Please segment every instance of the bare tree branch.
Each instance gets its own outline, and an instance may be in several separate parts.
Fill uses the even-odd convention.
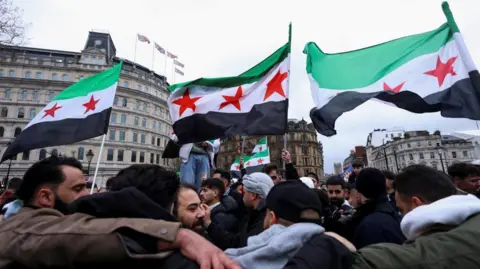
[[[21,45],[25,43],[25,35],[26,29],[28,25],[24,23],[22,19],[23,11],[17,7],[13,5],[11,0],[0,0],[0,44],[7,45]]]

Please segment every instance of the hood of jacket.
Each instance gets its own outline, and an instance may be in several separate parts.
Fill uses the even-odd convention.
[[[411,240],[427,232],[432,226],[440,224],[443,225],[458,226],[464,222],[473,215],[480,213],[480,200],[473,195],[452,195],[430,204],[419,206],[404,216],[401,222],[401,229],[407,239]]]
[[[259,234],[248,238],[247,247],[236,249],[226,249],[225,254],[237,262],[243,268],[258,268],[263,269],[268,268],[275,269],[284,267],[290,258],[292,258],[299,249],[314,235],[324,233],[324,228],[316,224],[310,223],[297,223],[287,227],[282,225],[276,224]]]

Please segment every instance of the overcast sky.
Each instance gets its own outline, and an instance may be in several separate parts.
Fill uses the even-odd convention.
[[[288,23],[293,22],[292,58],[289,118],[309,118],[309,110],[313,107],[308,79],[305,70],[305,56],[301,53],[307,41],[315,41],[325,52],[332,53],[357,49],[404,36],[435,29],[445,22],[440,0],[350,0],[300,0],[294,1],[272,0],[142,0],[131,1],[99,0],[14,0],[15,4],[24,10],[24,19],[32,24],[28,32],[29,46],[76,51],[82,50],[89,31],[93,29],[108,30],[112,36],[119,56],[133,60],[134,56],[136,33],[141,33],[177,55],[185,65],[185,77],[177,77],[177,82],[202,77],[229,76],[239,74],[260,61],[286,42],[288,37]],[[438,113],[418,115],[371,101],[340,117],[336,125],[338,135],[330,138],[319,136],[324,148],[325,172],[333,172],[333,163],[343,161],[355,145],[365,145],[368,133],[377,128],[391,128],[398,127],[408,130],[440,130],[445,133],[460,130],[476,129],[475,121],[441,118]],[[480,63],[480,20],[478,15],[480,8],[480,0],[450,0],[451,8],[475,63]],[[136,61],[148,67],[152,67],[152,46],[138,42]],[[156,52],[154,66],[157,72],[164,73],[164,59]],[[173,76],[168,72],[170,83]]]

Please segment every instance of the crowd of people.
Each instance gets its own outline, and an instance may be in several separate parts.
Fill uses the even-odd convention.
[[[480,168],[473,164],[457,163],[448,167],[448,175],[432,168],[420,165],[409,166],[397,174],[372,168],[364,168],[362,163],[355,162],[353,172],[346,182],[340,175],[330,176],[323,184],[314,172],[300,177],[291,161],[289,151],[283,151],[282,157],[286,164],[284,176],[274,164],[265,165],[262,172],[247,174],[241,161],[241,179],[233,180],[230,171],[215,169],[208,178],[200,177],[185,182],[174,172],[153,164],[136,164],[121,170],[116,176],[108,180],[104,189],[85,181],[81,163],[75,158],[54,156],[40,161],[31,166],[22,178],[10,179],[7,188],[0,197],[3,210],[0,225],[0,268],[104,268],[109,266],[117,268],[292,268],[480,268],[480,247],[475,240],[480,234]],[[88,194],[93,187],[94,195]]]

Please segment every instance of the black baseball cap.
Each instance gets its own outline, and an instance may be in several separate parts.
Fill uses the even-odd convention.
[[[274,212],[276,216],[282,219],[296,223],[301,222],[311,222],[316,223],[321,220],[305,220],[300,217],[302,211],[309,209],[316,211],[321,218],[322,204],[316,193],[299,180],[289,180],[279,183],[272,188],[268,194],[266,200],[266,207],[270,210]]]

